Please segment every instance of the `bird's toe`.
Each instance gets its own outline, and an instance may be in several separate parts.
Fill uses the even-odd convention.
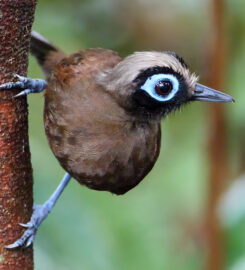
[[[12,244],[6,246],[4,247],[8,249],[21,248],[26,248],[28,247],[34,242],[35,236],[39,227],[42,222],[47,216],[49,212],[46,206],[44,205],[34,205],[33,209],[33,213],[31,217],[30,221],[25,224],[20,222],[20,226],[25,227],[26,229],[22,236]]]

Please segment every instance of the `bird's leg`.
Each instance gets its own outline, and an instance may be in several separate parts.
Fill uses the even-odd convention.
[[[33,242],[35,238],[36,233],[40,225],[46,218],[52,209],[62,192],[64,190],[71,178],[70,174],[66,173],[63,178],[61,182],[57,188],[48,200],[42,205],[34,205],[33,209],[33,213],[29,222],[25,224],[20,223],[21,226],[27,228],[23,235],[17,240],[12,244],[5,246],[5,248],[10,249],[18,248],[22,247],[25,248],[31,245]]]
[[[21,76],[20,76],[16,74],[15,76],[18,80],[15,82],[8,82],[1,85],[0,86],[0,90],[13,89],[20,88],[18,89],[23,89],[20,93],[15,96],[16,97],[22,96],[23,95],[27,95],[31,93],[39,93],[43,91],[47,86],[47,82],[45,80],[39,79],[33,79]]]

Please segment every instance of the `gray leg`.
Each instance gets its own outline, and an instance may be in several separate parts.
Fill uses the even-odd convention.
[[[37,230],[40,225],[46,218],[50,212],[63,191],[69,182],[71,178],[70,174],[66,173],[63,178],[61,182],[57,188],[48,200],[42,205],[34,205],[33,209],[33,213],[31,217],[31,219],[28,223],[24,224],[21,223],[20,225],[26,228],[27,228],[23,235],[17,240],[12,244],[5,246],[5,248],[9,249],[18,248],[22,247],[25,248],[31,245],[34,241]]]
[[[24,89],[20,93],[15,96],[16,97],[22,96],[23,95],[27,95],[30,93],[39,93],[43,91],[47,86],[47,82],[45,80],[39,79],[33,79],[21,76],[20,76],[16,74],[15,77],[19,80],[15,82],[10,82],[0,85],[0,90],[11,89],[17,89],[15,88]]]

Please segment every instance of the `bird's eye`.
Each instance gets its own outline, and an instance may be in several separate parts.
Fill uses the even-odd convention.
[[[173,87],[172,83],[169,81],[164,80],[159,82],[155,85],[155,92],[159,95],[165,97],[172,91]]]
[[[175,76],[171,74],[157,74],[150,76],[141,87],[141,91],[142,90],[146,92],[153,98],[161,102],[168,101],[173,98],[178,91],[179,89],[179,82],[176,76]]]

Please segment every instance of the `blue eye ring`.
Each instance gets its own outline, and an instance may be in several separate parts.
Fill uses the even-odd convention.
[[[156,74],[149,77],[142,86],[141,89],[142,90],[146,92],[153,98],[161,102],[164,102],[169,100],[173,98],[178,91],[179,89],[179,84],[180,84],[178,80],[175,75],[169,74]],[[164,97],[156,93],[155,86],[162,81],[167,81],[171,82],[173,87],[171,91],[168,95]]]

